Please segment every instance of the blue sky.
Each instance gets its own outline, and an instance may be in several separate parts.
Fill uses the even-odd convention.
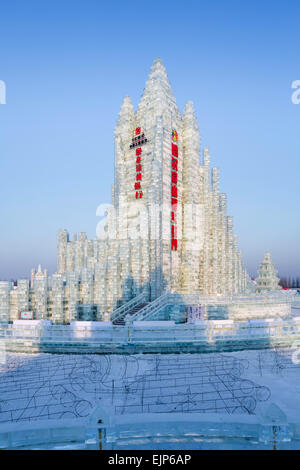
[[[56,266],[56,233],[61,228],[67,228],[70,232],[85,231],[94,238],[97,224],[96,209],[100,203],[109,202],[113,177],[113,131],[123,96],[128,93],[137,106],[154,57],[162,56],[178,105],[182,111],[186,100],[194,100],[203,145],[210,146],[212,165],[220,167],[221,191],[228,193],[229,214],[234,216],[234,225],[247,269],[254,275],[265,250],[269,248],[281,275],[300,276],[299,223],[299,149],[300,105],[291,104],[291,82],[300,78],[299,31],[300,1],[153,1],[149,2],[127,1],[11,1],[1,4],[0,25],[0,79],[5,81],[7,88],[7,105],[0,105],[0,218],[0,279],[28,277],[31,268],[39,263],[54,273]]]

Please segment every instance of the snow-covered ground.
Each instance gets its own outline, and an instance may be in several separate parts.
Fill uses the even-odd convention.
[[[298,355],[292,357],[294,349],[276,350],[241,351],[223,354],[137,355],[131,356],[111,355],[107,356],[95,355],[7,354],[0,370],[0,424],[10,422],[21,422],[41,419],[87,417],[97,404],[101,404],[112,414],[171,412],[201,412],[233,414],[237,413],[256,414],[257,406],[261,407],[268,402],[273,401],[286,413],[288,420],[300,419],[300,364],[294,363]]]
[[[280,350],[262,350],[227,353],[164,355],[59,355],[43,354],[33,355],[9,353],[3,356],[0,368],[0,428],[8,423],[22,423],[48,419],[88,418],[95,406],[100,405],[111,415],[119,415],[149,413],[214,413],[226,415],[242,415],[249,420],[266,409],[272,401],[286,414],[287,422],[300,423],[300,369],[299,358],[294,349]]]

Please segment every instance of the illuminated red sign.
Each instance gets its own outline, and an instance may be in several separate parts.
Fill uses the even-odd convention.
[[[142,198],[143,194],[142,190],[141,189],[142,173],[142,169],[141,156],[142,150],[141,148],[137,148],[136,151],[136,181],[134,187],[134,188],[136,191],[136,199]]]
[[[132,138],[132,142],[130,146],[131,149],[137,146],[136,151],[136,180],[134,185],[135,195],[136,199],[139,199],[143,197],[142,184],[141,186],[142,178],[142,150],[141,145],[147,143],[147,139],[144,134],[141,130],[141,127],[137,127],[135,130],[135,137]]]
[[[178,157],[178,148],[177,144],[173,144],[172,142],[172,155],[176,157],[177,159]]]
[[[178,197],[178,189],[177,185],[178,179],[178,145],[172,142],[171,153],[171,213],[171,251],[177,251],[178,242],[177,241],[177,219]],[[176,136],[176,141],[178,138],[178,134],[173,128],[172,133],[172,138],[174,141],[174,132]]]

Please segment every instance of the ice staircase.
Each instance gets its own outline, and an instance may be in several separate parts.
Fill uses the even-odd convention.
[[[148,303],[143,307],[139,309],[127,319],[131,322],[136,321],[143,321],[156,320],[158,316],[164,308],[165,309],[168,305],[176,303],[176,295],[169,292],[166,292],[153,301]]]
[[[113,322],[114,325],[120,325],[124,326],[125,324],[125,317],[128,318],[128,316],[133,316],[141,309],[148,304],[144,303],[140,303],[142,304],[137,305],[130,310],[126,312],[115,320]]]
[[[142,308],[146,305],[145,294],[141,293],[115,310],[111,315],[111,320],[114,325],[124,325],[125,323],[125,317],[128,315],[134,315]]]
[[[181,297],[176,293],[164,292],[163,294],[151,302],[147,302],[143,293],[123,305],[113,312],[111,316],[111,320],[114,325],[124,325],[127,323],[132,323],[135,321],[143,321],[158,320],[163,310],[169,306],[178,303],[182,303]]]

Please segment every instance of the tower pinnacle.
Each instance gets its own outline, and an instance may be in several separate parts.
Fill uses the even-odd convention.
[[[133,104],[132,106],[131,98],[127,95],[125,95],[122,103],[118,117],[117,123],[115,129],[115,135],[121,137],[122,137],[126,140],[128,137],[127,133],[133,130],[135,118]]]
[[[137,120],[140,121],[142,117],[145,117],[148,109],[151,109],[151,113],[155,115],[162,115],[164,110],[171,106],[175,113],[179,113],[167,74],[166,70],[160,57],[155,59],[150,71],[150,73],[146,82],[142,97],[138,107],[137,116]]]
[[[160,58],[159,56],[155,58],[154,61],[154,65],[159,64],[163,65],[163,60],[162,62],[161,56]]]
[[[183,119],[185,126],[186,127],[190,127],[196,130],[198,130],[198,126],[194,109],[194,105],[192,101],[188,101],[185,106],[183,114]]]
[[[134,118],[134,111],[130,96],[126,95],[125,95],[121,106],[118,118],[117,125],[118,126],[123,124]]]

